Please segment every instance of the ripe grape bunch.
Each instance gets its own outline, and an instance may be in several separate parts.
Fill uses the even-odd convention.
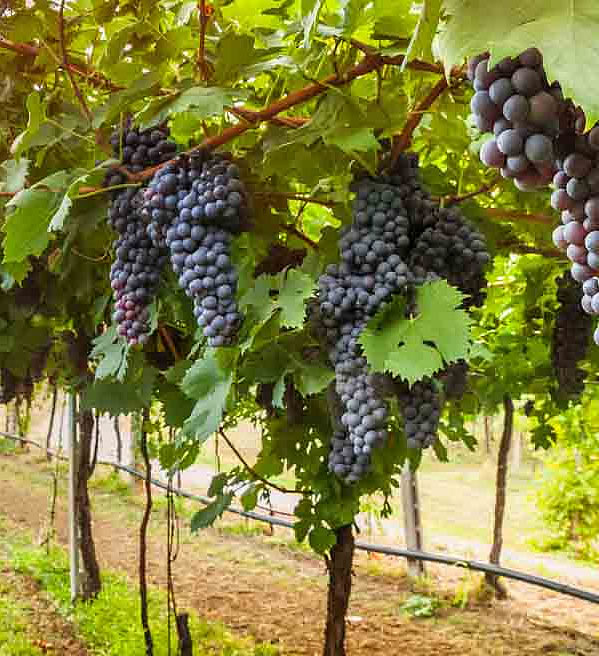
[[[335,368],[337,391],[344,409],[340,425],[331,442],[328,468],[347,483],[356,482],[370,470],[372,450],[386,443],[388,410],[375,375],[370,373],[358,339],[368,320],[398,293],[408,298],[414,286],[443,275],[469,293],[478,294],[484,284],[483,267],[490,260],[482,236],[465,222],[458,210],[441,210],[420,183],[417,158],[412,155],[402,155],[390,174],[363,178],[357,182],[352,225],[343,233],[339,242],[341,262],[329,266],[319,281],[319,317],[330,345],[329,356]],[[425,381],[403,390],[405,428],[410,448],[425,448],[436,440],[441,407],[440,391],[435,381]]]
[[[113,319],[117,325],[118,334],[126,339],[130,345],[146,343],[150,329],[148,307],[157,289],[162,269],[167,261],[165,251],[153,243],[148,232],[148,227],[142,211],[143,191],[135,187],[112,191],[108,214],[108,223],[119,235],[113,244],[116,256],[111,268],[110,275],[115,301]],[[129,127],[122,131],[115,132],[111,138],[115,156],[122,155],[122,166],[134,173],[147,167],[168,160],[176,150],[176,145],[168,140],[167,131],[156,129],[142,131]],[[112,168],[107,174],[105,182],[108,187],[126,183],[125,173]]]
[[[535,48],[530,48],[515,58],[506,57],[489,70],[489,53],[470,59],[468,66],[468,77],[473,83],[475,91],[471,104],[475,125],[481,132],[492,133],[493,137],[484,143],[479,153],[484,165],[500,169],[503,177],[512,178],[519,189],[525,191],[547,184],[551,179],[555,169],[554,140],[559,131],[560,115],[564,104],[562,92],[558,84],[549,84],[543,66],[542,54]]]
[[[181,193],[181,174],[169,170],[162,176],[157,188],[159,201],[152,201],[172,214],[172,221],[161,224],[158,220],[151,234],[164,235],[164,242],[170,248],[172,266],[179,279],[179,283],[194,303],[194,314],[210,346],[218,347],[233,344],[242,320],[236,304],[237,275],[230,253],[233,236],[241,230],[248,217],[247,195],[238,166],[221,154],[211,156],[203,161],[200,168],[191,170],[187,177],[189,187]]]
[[[557,298],[559,305],[556,315],[552,338],[552,359],[557,381],[560,396],[567,398],[576,398],[583,392],[585,374],[583,370],[578,367],[579,362],[585,358],[587,349],[592,332],[592,319],[581,307],[579,300],[579,290],[577,285],[567,272],[558,279]]]
[[[549,85],[542,63],[542,54],[535,48],[530,48],[516,58],[505,58],[489,71],[489,54],[473,57],[468,63],[468,75],[476,90],[471,102],[475,123],[482,132],[494,132],[494,137],[483,145],[480,152],[481,160],[488,166],[500,168],[504,177],[514,177],[518,189],[527,190],[552,182],[555,188],[551,196],[551,206],[561,213],[561,224],[553,233],[554,244],[564,251],[571,262],[571,276],[583,286],[582,307],[588,314],[599,315],[599,124],[585,133],[585,116],[583,110],[564,97],[557,82]],[[594,333],[594,340],[599,346],[599,326]]]
[[[553,237],[554,244],[564,251],[571,262],[571,275],[577,282],[582,283],[582,307],[588,315],[599,315],[599,126],[595,126],[589,132],[575,136],[570,151],[563,159],[558,161],[559,169],[553,180],[555,188],[551,196],[552,207],[561,212],[561,225],[554,230]],[[599,346],[599,327],[594,334],[595,341]]]
[[[403,258],[409,246],[409,220],[401,198],[400,189],[385,176],[378,178],[364,178],[358,182],[353,212],[353,223],[343,234],[339,243],[341,263],[330,265],[319,281],[319,305],[320,315],[330,345],[329,356],[336,370],[336,389],[345,410],[341,417],[342,430],[337,431],[331,443],[329,469],[348,483],[356,482],[369,470],[372,450],[385,444],[387,437],[386,424],[388,413],[387,405],[374,388],[366,359],[361,353],[358,339],[368,319],[395,294],[404,291],[408,284],[408,269]]]

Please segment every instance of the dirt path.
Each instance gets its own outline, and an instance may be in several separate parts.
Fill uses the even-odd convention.
[[[249,634],[259,640],[280,644],[284,654],[310,656],[320,654],[323,625],[326,580],[321,562],[301,552],[272,544],[259,537],[252,539],[212,529],[192,538],[183,529],[181,549],[175,571],[179,607],[195,608],[204,617],[223,621],[236,632]],[[359,557],[350,609],[349,654],[388,656],[399,652],[417,656],[454,656],[458,654],[473,656],[599,656],[599,641],[575,632],[544,626],[526,617],[520,603],[508,602],[461,611],[447,607],[435,619],[424,621],[410,620],[398,610],[402,600],[411,594],[410,585],[403,576],[369,575],[367,559]],[[123,572],[135,581],[137,558],[137,526],[142,513],[139,503],[96,492],[94,496],[96,540],[102,566]],[[0,512],[15,521],[35,530],[46,521],[48,475],[21,457],[1,457],[0,462]],[[149,559],[151,582],[164,585],[166,552],[164,519],[162,511],[153,515]],[[584,614],[584,626],[596,636],[598,629],[589,629],[597,618],[596,608],[547,593],[548,599],[577,624]],[[58,536],[63,543],[66,539],[66,518],[61,498],[58,516]],[[387,573],[387,561],[379,561],[377,565]]]
[[[40,652],[52,656],[88,656],[86,645],[76,637],[73,626],[58,613],[56,609],[40,590],[36,582],[26,576],[18,574],[9,568],[0,568],[0,595],[5,597],[15,602],[24,609],[21,618],[26,626],[27,635],[31,645],[38,647]]]

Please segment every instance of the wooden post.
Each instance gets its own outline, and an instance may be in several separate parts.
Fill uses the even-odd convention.
[[[76,416],[77,412],[76,403],[76,393],[71,391],[68,396],[69,404],[68,422],[69,448],[68,454],[69,458],[69,492],[68,499],[69,531],[69,552],[71,601],[75,602],[79,594],[79,549],[76,500],[77,496],[77,465],[78,461],[77,456],[77,427]]]
[[[402,471],[401,482],[401,493],[405,535],[406,539],[406,545],[408,549],[419,551],[423,550],[423,535],[419,502],[417,478],[416,473],[412,471],[409,461],[405,463]],[[425,573],[424,562],[417,560],[408,558],[408,574],[412,577],[418,577]]]

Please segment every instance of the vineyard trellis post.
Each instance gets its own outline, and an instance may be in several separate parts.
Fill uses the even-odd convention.
[[[77,449],[77,423],[76,419],[77,411],[76,392],[70,391],[68,397],[68,424],[69,446],[68,456],[69,462],[69,483],[68,506],[69,530],[69,550],[70,580],[71,602],[75,601],[79,594],[79,547],[77,513],[77,482],[78,478],[77,469],[78,464]]]
[[[423,551],[423,536],[417,475],[411,468],[409,461],[407,461],[402,471],[401,480],[401,494],[405,536],[407,548],[412,551]],[[412,577],[417,577],[423,575],[425,571],[424,561],[408,558],[408,574]]]

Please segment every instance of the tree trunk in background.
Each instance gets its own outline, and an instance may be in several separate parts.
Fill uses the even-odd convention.
[[[489,558],[490,563],[499,565],[503,539],[503,526],[506,498],[506,485],[509,453],[512,439],[513,431],[514,406],[511,397],[507,394],[503,398],[504,412],[504,422],[502,435],[499,447],[498,456],[496,486],[496,495],[494,519],[493,542]],[[494,588],[497,597],[504,599],[507,595],[506,590],[500,583],[496,575],[486,574],[485,579],[487,583]]]
[[[487,456],[491,454],[491,443],[492,439],[491,420],[489,416],[485,415],[484,418],[485,447],[485,449]]]
[[[101,589],[100,567],[97,560],[95,546],[92,533],[92,522],[90,500],[88,490],[88,481],[91,475],[91,448],[93,436],[94,420],[92,411],[87,410],[80,413],[79,420],[78,471],[76,486],[77,521],[80,543],[80,549],[84,573],[82,589],[82,599],[87,600],[97,597]]]
[[[327,563],[327,567],[329,575],[327,612],[327,616],[323,656],[346,656],[345,645],[346,617],[352,586],[352,567],[355,543],[351,525],[346,525],[336,530],[337,541],[331,550]]]

